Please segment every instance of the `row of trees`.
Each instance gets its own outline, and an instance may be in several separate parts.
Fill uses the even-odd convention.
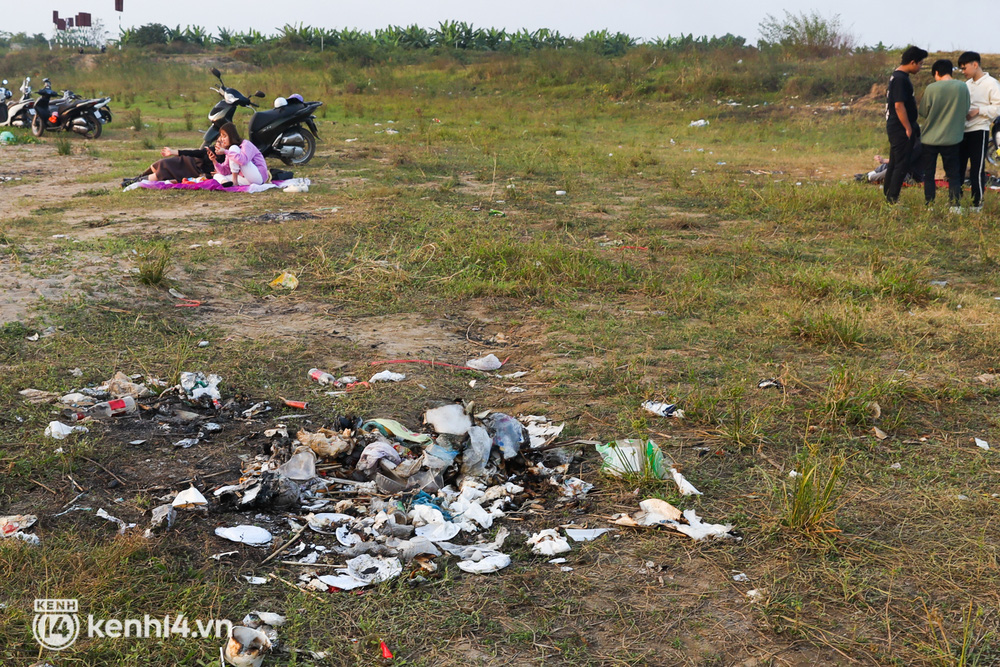
[[[427,29],[417,25],[388,27],[370,32],[348,29],[339,30],[300,25],[286,25],[273,35],[267,35],[255,30],[239,32],[220,27],[214,34],[200,26],[170,28],[161,24],[151,24],[123,30],[119,42],[123,47],[171,44],[217,45],[227,47],[250,46],[270,43],[308,48],[335,48],[351,45],[361,45],[394,49],[418,50],[439,47],[451,49],[482,51],[523,51],[539,49],[583,48],[605,55],[620,55],[638,44],[638,40],[624,33],[605,30],[591,31],[579,39],[548,29],[508,31],[496,28],[477,28],[465,22],[444,21],[437,28]],[[745,38],[727,34],[722,37],[696,37],[692,35],[654,39],[647,44],[669,49],[711,49],[745,45]]]
[[[263,45],[312,49],[346,49],[423,50],[437,48],[474,51],[519,52],[541,49],[581,49],[607,56],[618,56],[641,42],[628,34],[595,29],[578,39],[549,29],[507,31],[501,28],[478,28],[466,22],[444,21],[435,28],[427,29],[417,25],[388,27],[371,32],[287,24],[270,36],[253,29],[241,32],[220,27],[213,33],[201,26],[171,27],[156,23],[121,30],[118,42],[122,47],[187,44],[202,47],[217,46],[230,48]],[[828,18],[815,12],[795,14],[785,11],[783,19],[769,15],[758,25],[762,37],[757,44],[758,49],[779,49],[802,56],[825,56],[838,52],[855,50],[855,39],[843,30],[839,15]],[[748,48],[745,38],[730,34],[708,37],[683,34],[677,37],[656,38],[643,43],[656,48],[680,51]],[[0,33],[0,48],[9,48],[14,44],[25,46],[64,46],[93,45],[94,35],[57,31],[55,38],[50,40],[40,33],[35,35]],[[104,40],[103,27],[98,31]]]

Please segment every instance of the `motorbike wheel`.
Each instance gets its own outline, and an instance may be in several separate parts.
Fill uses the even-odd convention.
[[[25,111],[23,111],[11,119],[10,124],[12,126],[25,128],[26,129],[31,127],[31,116]]]
[[[31,124],[31,129],[33,136],[37,137],[41,137],[44,133],[45,129],[45,120],[36,114],[33,118]]]
[[[302,157],[298,158],[281,158],[283,163],[290,166],[299,166],[307,164],[313,158],[316,148],[316,139],[309,130],[303,128],[299,131],[305,141],[304,153]]]
[[[102,124],[93,113],[88,112],[82,115],[83,119],[88,123],[88,131],[82,135],[87,139],[96,139],[100,137],[103,130],[103,126]]]

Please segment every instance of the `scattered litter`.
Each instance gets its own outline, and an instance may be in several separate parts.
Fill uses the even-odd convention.
[[[988,451],[990,447],[987,441],[979,438],[974,438],[975,444],[982,449]]]
[[[139,384],[132,381],[132,378],[119,371],[114,374],[102,387],[112,398],[123,398],[127,396],[136,399],[150,396],[153,392],[144,384]]]
[[[58,401],[60,404],[72,407],[86,407],[94,405],[97,402],[95,398],[79,392],[73,392],[59,397]]]
[[[765,589],[752,589],[746,592],[746,596],[749,601],[753,603],[761,602],[764,599]]]
[[[895,463],[894,463],[889,466],[891,469],[895,469],[898,470],[902,468],[901,463],[897,462]]]
[[[671,474],[682,496],[697,495],[702,495],[702,493],[695,488],[676,468],[670,467]]]
[[[749,576],[744,573],[740,572],[733,575],[733,581],[740,582],[749,582]]]
[[[637,525],[641,525],[648,526],[678,521],[682,518],[682,512],[668,502],[658,499],[652,498],[640,502],[640,513],[635,515],[634,520]]]
[[[664,462],[665,457],[659,447],[650,440],[645,442],[635,439],[624,439],[603,445],[597,445],[596,449],[603,459],[601,471],[616,477],[628,476],[651,477],[664,480],[666,473]]]
[[[511,394],[522,393],[526,391],[524,388],[517,386],[512,386],[507,389],[506,392],[507,393]]]
[[[310,432],[303,429],[296,434],[297,439],[304,445],[308,447],[318,456],[332,459],[344,453],[350,452],[353,446],[347,439],[337,432],[321,427],[317,432]]]
[[[947,286],[948,282],[945,280],[932,280],[928,283],[933,286],[943,287]]]
[[[210,342],[206,340],[202,340],[198,342],[198,347],[203,348],[207,348],[210,344]]]
[[[172,503],[172,507],[179,509],[194,509],[206,507],[208,502],[204,495],[192,485],[187,489],[177,494]]]
[[[271,281],[269,282],[269,286],[276,289],[279,288],[293,290],[297,288],[299,282],[296,276],[290,272],[284,271]]]
[[[388,437],[395,437],[410,442],[418,444],[423,444],[430,443],[432,439],[429,434],[416,433],[410,430],[395,420],[383,418],[367,420],[362,424],[361,429],[364,433],[376,429],[384,435]]]
[[[300,446],[287,461],[278,468],[278,473],[291,480],[298,482],[306,482],[316,477],[316,455],[313,450],[305,446]]]
[[[162,505],[152,509],[150,526],[144,536],[148,538],[157,533],[168,530],[172,527],[176,518],[176,511],[173,505]]]
[[[231,541],[238,542],[252,546],[266,546],[270,544],[273,538],[270,532],[260,527],[247,525],[241,525],[233,527],[220,527],[215,529],[215,535]]]
[[[134,524],[128,524],[124,521],[106,512],[103,508],[99,508],[96,513],[96,516],[118,525],[118,534],[123,536],[127,529],[137,526]]]
[[[378,382],[399,382],[405,380],[406,375],[401,373],[397,373],[387,370],[385,370],[375,374],[370,378],[369,382],[373,383]]]
[[[397,557],[385,558],[363,554],[346,561],[346,568],[338,569],[337,574],[317,577],[325,585],[343,590],[351,590],[388,581],[398,576],[402,571],[402,565]]]
[[[556,196],[563,196],[567,194],[568,193],[564,190],[556,190],[555,193]]]
[[[36,546],[40,544],[40,540],[37,535],[23,532],[25,530],[33,526],[37,521],[37,516],[33,515],[10,515],[6,516],[0,516],[0,537],[5,538],[13,538],[22,540]]]
[[[652,414],[663,417],[672,417],[680,419],[684,419],[684,411],[680,409],[674,404],[670,404],[663,402],[646,401],[642,405],[643,408]]]
[[[497,370],[501,368],[503,364],[493,353],[477,359],[472,359],[466,362],[466,365],[476,370],[485,371],[483,372]]]
[[[25,397],[31,404],[43,404],[55,402],[59,398],[59,394],[54,392],[48,392],[30,388],[19,390],[19,394]]]
[[[181,372],[180,377],[180,382],[179,386],[189,401],[194,404],[206,407],[220,407],[221,395],[217,387],[221,382],[221,377],[216,374],[210,374],[206,376],[202,371],[196,372]]]
[[[466,414],[462,405],[452,403],[426,411],[424,417],[424,423],[429,424],[438,434],[465,435],[472,426],[471,418]]]
[[[223,649],[223,654],[225,661],[238,667],[260,667],[265,657],[272,649],[272,642],[264,632],[243,626],[233,626],[228,640]]]
[[[177,441],[173,443],[175,447],[182,448],[186,449],[198,444],[200,442],[200,438],[194,437],[192,438],[185,438]]]
[[[798,478],[802,476],[801,473],[800,473],[793,469],[789,471],[788,476],[789,478],[794,479]]]
[[[577,542],[591,541],[599,537],[604,534],[612,531],[612,529],[603,528],[601,529],[586,529],[565,527],[566,536]]]
[[[48,437],[59,440],[62,440],[74,433],[86,433],[90,430],[84,426],[69,426],[58,421],[51,421],[43,433]]]
[[[257,629],[264,625],[274,627],[280,627],[287,621],[287,617],[277,613],[261,611],[252,611],[243,618],[241,622],[245,626]]]
[[[757,389],[775,388],[780,390],[784,388],[783,383],[779,379],[775,378],[768,378],[760,380],[757,384]]]
[[[545,529],[534,534],[527,540],[527,544],[531,545],[533,552],[540,555],[552,556],[556,554],[570,551],[571,548],[566,539],[560,535],[556,529]]]
[[[458,567],[463,571],[474,574],[486,574],[495,572],[505,568],[512,562],[508,555],[496,552],[488,555],[480,555],[479,561],[472,558],[458,562]]]
[[[703,127],[709,125],[709,121],[704,119],[698,119],[700,120],[691,121],[690,127]]]
[[[886,439],[890,436],[877,426],[872,428],[872,432],[875,438],[881,441]]]
[[[247,582],[252,585],[262,585],[266,584],[269,580],[265,577],[261,577],[246,575],[242,575]]]

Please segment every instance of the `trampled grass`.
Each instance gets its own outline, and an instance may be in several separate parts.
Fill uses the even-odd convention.
[[[210,104],[208,65],[187,55],[156,62],[124,52],[84,73],[57,59],[50,64],[76,92],[112,91],[116,118],[98,141],[58,156],[52,139],[4,148],[0,175],[21,174],[0,230],[0,259],[9,277],[5,308],[26,299],[0,326],[0,513],[38,512],[43,547],[0,543],[0,663],[28,666],[39,653],[29,630],[33,597],[78,596],[96,613],[241,617],[254,608],[290,614],[282,639],[292,649],[330,651],[329,664],[378,664],[381,639],[394,648],[398,664],[732,664],[753,658],[765,663],[991,664],[998,656],[995,453],[975,447],[972,437],[998,442],[997,395],[997,202],[988,195],[983,216],[955,218],[908,189],[898,209],[884,207],[878,189],[852,182],[884,148],[877,99],[815,95],[828,71],[819,63],[794,64],[797,92],[784,92],[784,63],[746,62],[779,78],[757,89],[745,74],[705,66],[674,86],[680,62],[661,69],[639,53],[608,62],[555,53],[321,68],[315,59],[276,67],[230,63],[229,85],[325,100],[319,154],[300,174],[314,181],[308,194],[265,193],[241,198],[216,193],[120,192],[116,183],[157,159],[157,146],[195,146]],[[60,446],[41,437],[52,407],[26,404],[17,392],[26,387],[62,392],[106,380],[116,370],[175,380],[184,369],[223,374],[226,394],[274,402],[277,395],[308,398],[316,413],[391,416],[415,427],[428,404],[461,396],[485,407],[558,417],[574,438],[652,438],[706,495],[680,499],[671,484],[643,481],[640,490],[739,529],[740,543],[696,543],[660,532],[627,532],[573,549],[573,572],[559,572],[511,537],[512,568],[475,580],[449,565],[424,584],[399,580],[356,595],[306,596],[279,582],[249,588],[239,575],[259,572],[261,555],[246,549],[230,564],[206,559],[224,548],[210,533],[227,516],[185,516],[179,528],[155,540],[121,537],[80,511],[52,519],[83,485],[109,510],[144,525],[150,505],[191,476],[239,477],[239,455],[260,444],[235,438],[181,453],[102,428]],[[504,332],[511,364],[528,371],[524,394],[506,394],[508,382],[420,368],[413,382],[333,399],[306,381],[308,367],[338,364],[353,371],[407,352],[460,363]],[[85,665],[218,664],[216,642],[84,641],[64,655]],[[592,450],[572,470],[599,487],[587,502],[516,516],[515,532],[577,521],[601,527],[613,513],[636,510],[635,487],[600,477]],[[687,412],[684,420],[659,420],[638,407],[646,399],[674,401]],[[170,246],[156,285],[145,285],[142,252]],[[301,283],[292,293],[276,292],[267,282],[287,268]],[[167,286],[206,303],[199,309],[176,308]],[[273,656],[274,664],[313,664],[303,653]],[[275,222],[264,215],[290,211],[316,216]],[[283,564],[272,570],[291,582],[299,571]],[[128,482],[116,488],[93,460]],[[62,160],[57,185],[43,164]],[[782,388],[756,388],[763,378],[779,378]],[[128,130],[131,114],[150,128]],[[49,325],[56,335],[26,340]]]

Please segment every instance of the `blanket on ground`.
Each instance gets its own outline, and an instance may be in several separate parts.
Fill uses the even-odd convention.
[[[231,192],[259,192],[271,189],[278,188],[294,192],[307,192],[311,181],[305,178],[295,178],[282,181],[275,181],[259,185],[238,186],[224,187],[212,178],[198,183],[178,183],[174,184],[163,182],[140,181],[125,187],[124,192],[139,188],[164,190],[169,189],[222,191]]]

